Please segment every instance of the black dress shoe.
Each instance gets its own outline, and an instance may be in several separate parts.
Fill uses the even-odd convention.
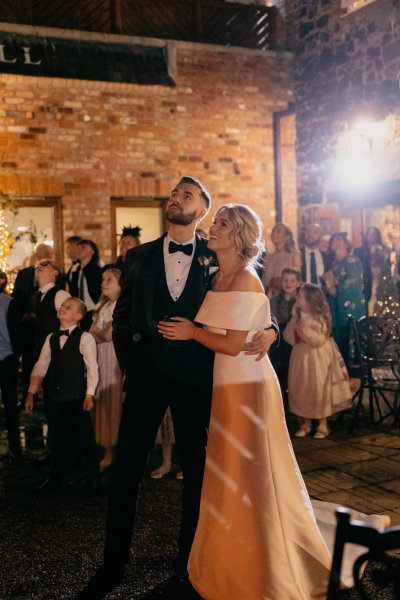
[[[50,477],[48,479],[44,481],[41,485],[36,488],[37,493],[51,493],[60,490],[62,487],[62,481],[58,479]]]
[[[108,593],[116,587],[122,580],[125,574],[125,566],[123,565],[110,567],[103,564],[92,577],[84,588],[78,592],[74,599],[75,600],[101,600],[106,597]]]

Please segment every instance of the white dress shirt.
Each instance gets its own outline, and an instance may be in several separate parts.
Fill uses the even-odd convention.
[[[314,249],[306,247],[305,245],[304,249],[305,253],[306,277],[306,282],[311,283],[311,252],[314,252],[315,257],[316,261],[316,271],[318,279],[318,285],[321,286],[320,278],[324,273],[325,269],[323,259],[321,252],[318,248]]]
[[[70,297],[70,295],[67,291],[63,290],[58,290],[55,296],[54,303],[56,311],[57,311],[65,300]],[[39,290],[42,294],[40,301],[41,302],[42,302],[47,292],[54,287],[55,287],[55,283],[48,283],[41,287]]]
[[[193,244],[193,250],[190,256],[187,255],[182,252],[169,253],[168,247],[170,241],[174,241],[176,243],[180,243],[173,240],[168,233],[164,240],[163,252],[167,284],[170,293],[173,300],[176,301],[182,293],[186,283],[194,253],[196,240],[195,236],[183,245],[189,244]]]
[[[83,357],[86,368],[86,378],[87,382],[86,395],[94,396],[99,380],[96,343],[94,338],[89,332],[83,332],[80,341],[79,349]],[[54,334],[52,333],[47,336],[38,360],[35,364],[31,374],[30,381],[29,392],[35,394],[47,372],[51,359],[50,337]],[[65,334],[59,338],[60,346],[62,349],[68,338]],[[76,326],[68,328],[70,335]]]
[[[87,281],[83,274],[83,270],[84,269],[80,268],[78,278],[78,290],[82,289],[82,293],[83,297],[82,299],[88,311],[93,311],[96,305],[96,304],[91,297],[89,293]]]

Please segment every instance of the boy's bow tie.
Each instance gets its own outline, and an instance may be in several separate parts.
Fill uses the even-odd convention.
[[[60,336],[64,335],[68,337],[69,335],[69,330],[67,329],[65,330],[60,330],[59,332],[59,336]]]
[[[184,244],[178,244],[172,241],[169,242],[169,248],[168,246],[169,253],[174,253],[179,251],[184,253],[185,255],[190,256],[191,256],[193,249],[193,244],[188,244],[182,245]]]

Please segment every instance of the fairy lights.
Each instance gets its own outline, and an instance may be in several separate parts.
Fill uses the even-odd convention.
[[[9,271],[8,270],[8,260],[10,251],[9,236],[9,232],[7,224],[5,218],[5,211],[0,207],[0,269],[5,272]]]

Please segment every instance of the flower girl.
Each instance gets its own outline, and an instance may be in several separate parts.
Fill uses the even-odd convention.
[[[90,332],[96,340],[99,369],[99,385],[97,391],[94,411],[95,433],[97,444],[104,449],[104,455],[100,465],[101,472],[112,465],[114,457],[114,451],[117,441],[120,417],[122,408],[123,384],[123,378],[117,360],[112,340],[112,314],[121,290],[120,285],[120,269],[108,268],[102,274],[102,295],[93,315],[93,321]]]
[[[319,421],[314,435],[314,439],[322,439],[328,436],[329,432],[327,417],[335,413],[350,407],[352,395],[347,371],[342,357],[337,346],[331,337],[332,321],[328,304],[323,293],[317,285],[307,283],[300,288],[295,305],[293,307],[291,319],[284,332],[284,339],[293,346],[289,364],[288,387],[289,410],[299,417],[300,428],[294,435],[298,437],[304,437],[312,431],[312,419]]]

